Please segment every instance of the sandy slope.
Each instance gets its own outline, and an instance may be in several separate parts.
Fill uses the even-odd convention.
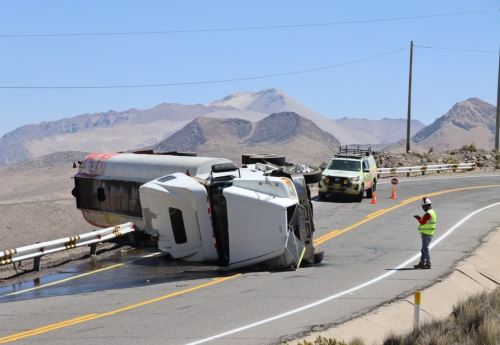
[[[90,231],[95,228],[85,222],[81,214],[76,208],[74,199],[71,193],[73,181],[71,177],[77,172],[68,164],[49,167],[35,168],[31,167],[19,168],[0,168],[0,250],[32,244],[38,241],[46,241]],[[88,251],[87,247],[67,254],[67,252],[52,256],[48,261],[65,260],[77,254]],[[12,270],[12,266],[2,267],[2,271]]]

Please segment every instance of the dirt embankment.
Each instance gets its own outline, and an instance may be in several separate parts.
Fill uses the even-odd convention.
[[[477,149],[473,146],[469,145],[457,150],[442,152],[436,152],[430,151],[426,153],[413,152],[407,153],[379,152],[375,154],[378,167],[390,167],[388,168],[407,166],[414,166],[438,164],[475,163],[477,167],[483,170],[490,170],[495,168],[495,156],[494,152]]]
[[[86,154],[82,153],[63,155],[59,153],[51,157],[13,165],[0,167],[0,251],[83,233],[96,229],[84,220],[80,211],[76,209],[75,201],[71,193],[73,186],[73,177],[77,170],[73,168],[73,158],[80,158]],[[46,256],[42,260],[42,267],[52,266],[87,255],[90,250],[86,247],[76,249]],[[15,275],[16,271],[13,265],[0,266],[0,280]],[[17,273],[32,269],[32,260],[23,261],[21,268],[17,268]],[[101,249],[114,247],[114,245],[105,245],[98,247]]]

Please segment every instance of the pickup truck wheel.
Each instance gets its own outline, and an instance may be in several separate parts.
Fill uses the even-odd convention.
[[[361,189],[359,193],[356,198],[357,201],[360,202],[362,201],[364,194],[364,185],[365,184],[361,185]]]

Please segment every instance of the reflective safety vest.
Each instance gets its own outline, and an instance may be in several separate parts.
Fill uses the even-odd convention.
[[[426,222],[428,223],[424,224],[420,224],[418,229],[419,233],[433,236],[436,228],[436,223],[437,217],[436,212],[432,209],[431,209],[426,212],[432,217]]]

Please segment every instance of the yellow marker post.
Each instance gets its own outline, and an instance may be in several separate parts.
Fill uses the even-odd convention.
[[[414,297],[414,329],[418,329],[419,328],[420,318],[420,311],[421,297],[421,293],[420,291],[416,291]]]

